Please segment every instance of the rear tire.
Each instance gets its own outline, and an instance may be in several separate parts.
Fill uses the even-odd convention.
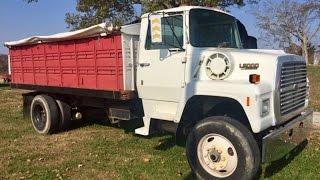
[[[186,148],[186,152],[189,164],[196,176],[200,179],[253,179],[259,169],[260,163],[260,151],[258,145],[251,132],[243,125],[239,122],[231,118],[222,116],[217,116],[215,117],[209,117],[197,123],[188,136]]]
[[[52,97],[45,95],[38,95],[33,98],[33,99],[30,110],[30,115],[34,129],[40,134],[44,135],[49,134],[51,134],[57,131],[59,124],[59,113],[57,105],[55,101]]]
[[[60,116],[59,129],[60,131],[64,131],[68,130],[69,127],[71,123],[71,109],[70,105],[69,105],[66,103],[60,100],[56,100],[56,102],[58,106],[60,112]]]

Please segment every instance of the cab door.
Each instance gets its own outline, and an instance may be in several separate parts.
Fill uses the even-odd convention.
[[[173,120],[177,109],[178,103],[182,94],[184,86],[185,64],[183,61],[185,56],[184,43],[184,20],[183,15],[176,15],[172,16],[161,17],[161,30],[162,42],[152,42],[151,33],[150,19],[146,18],[142,20],[141,38],[139,59],[137,73],[137,85],[139,96],[142,99],[146,116],[163,119]],[[142,26],[147,23],[148,25]]]

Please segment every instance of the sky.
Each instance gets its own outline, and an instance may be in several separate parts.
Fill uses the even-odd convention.
[[[67,26],[64,20],[66,12],[75,12],[76,0],[41,0],[37,3],[28,4],[22,0],[0,0],[0,54],[6,54],[9,50],[3,46],[4,42],[22,39],[30,36],[37,35],[48,35],[61,32],[68,31]],[[229,9],[231,13],[243,23],[246,27],[249,35],[257,37],[260,35],[259,30],[256,25],[255,17],[251,15],[249,5],[241,8],[233,7]]]

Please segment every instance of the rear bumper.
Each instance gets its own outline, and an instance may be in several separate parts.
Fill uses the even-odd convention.
[[[281,158],[287,154],[298,146],[306,140],[312,127],[313,110],[307,110],[300,115],[294,118],[287,123],[272,131],[270,133],[263,137],[262,144],[262,162],[264,163],[273,161]]]

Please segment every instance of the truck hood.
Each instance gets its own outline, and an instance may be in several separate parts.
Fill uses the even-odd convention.
[[[206,52],[214,52],[219,51],[223,52],[236,53],[242,53],[256,55],[256,54],[263,55],[273,55],[277,56],[282,55],[289,55],[282,50],[266,49],[243,49],[225,48],[209,48],[204,51]]]
[[[281,50],[252,49],[244,49],[212,48],[199,48],[191,50],[191,54],[192,59],[196,58],[203,60],[198,76],[199,80],[213,80],[208,75],[208,63],[210,66],[209,58],[211,57],[218,56],[215,54],[222,54],[221,57],[225,56],[227,58],[231,65],[230,71],[229,71],[227,76],[220,80],[232,82],[238,82],[249,83],[249,74],[259,74],[261,78],[261,83],[269,84],[271,89],[274,90],[276,82],[276,74],[278,67],[278,61],[285,60],[304,61],[304,59],[300,56],[288,54]],[[192,63],[192,68],[195,69],[199,61]],[[211,67],[214,71],[214,65],[211,60]]]

